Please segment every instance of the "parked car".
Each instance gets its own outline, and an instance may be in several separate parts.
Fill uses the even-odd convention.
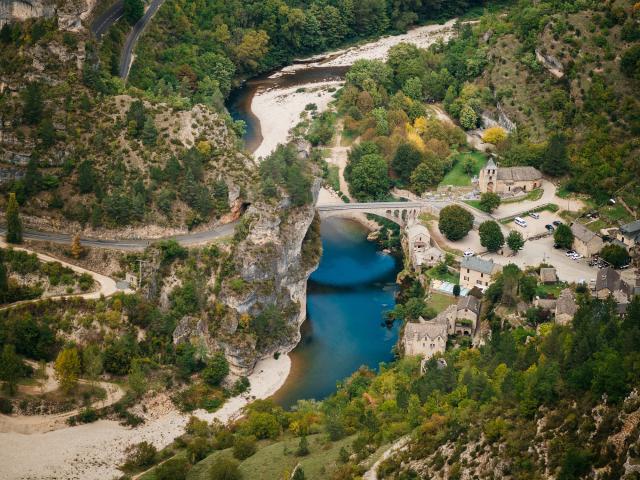
[[[554,231],[554,226],[550,224],[546,224],[548,225],[545,225],[545,228],[550,232]]]
[[[560,221],[556,221],[558,220],[552,222],[555,227],[556,227],[562,224],[562,222]]]
[[[514,223],[519,226],[523,228],[525,228],[527,227],[527,223],[524,219],[520,217],[517,217],[514,219]]]
[[[576,254],[576,252],[572,250],[569,250],[566,252],[566,256],[570,257],[575,254]]]
[[[530,211],[529,216],[535,219],[539,219],[540,217],[541,216],[537,213],[535,212],[531,212]]]
[[[466,259],[466,257],[470,257],[474,256],[474,252],[469,250],[468,250],[464,252],[463,255]]]

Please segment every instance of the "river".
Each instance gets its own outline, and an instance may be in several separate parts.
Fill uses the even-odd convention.
[[[310,398],[321,399],[335,392],[337,382],[349,376],[363,364],[376,369],[379,363],[393,360],[392,349],[397,340],[397,326],[387,328],[383,322],[383,312],[394,307],[396,289],[395,280],[400,268],[395,259],[380,252],[375,244],[367,241],[365,229],[357,222],[334,218],[322,221],[321,232],[324,251],[318,268],[311,276],[308,283],[307,318],[301,328],[302,340],[291,354],[292,368],[285,384],[273,398],[287,408],[299,399]],[[308,104],[315,104],[319,112],[325,109],[353,63],[360,59],[384,60],[390,48],[401,42],[409,42],[424,47],[451,37],[454,20],[442,25],[430,25],[416,28],[403,35],[388,37],[306,61],[249,80],[228,99],[227,108],[234,119],[246,121],[246,130],[244,138],[246,149],[258,158],[268,155],[278,143],[286,142],[289,130],[298,123]]]
[[[363,364],[376,369],[379,363],[393,360],[392,347],[396,344],[398,329],[397,325],[389,328],[383,323],[383,312],[395,306],[396,278],[400,266],[395,258],[379,251],[376,245],[366,240],[367,230],[355,221],[337,218],[330,218],[322,221],[321,228],[323,253],[318,269],[311,275],[308,284],[307,319],[302,328],[302,340],[290,355],[292,359],[292,370],[285,384],[273,399],[285,407],[291,406],[299,399],[310,398],[321,399],[336,391],[336,382],[346,378]]]

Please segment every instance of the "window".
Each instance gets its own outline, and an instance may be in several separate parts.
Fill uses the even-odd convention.
[[[481,273],[481,278],[483,278],[483,273]]]

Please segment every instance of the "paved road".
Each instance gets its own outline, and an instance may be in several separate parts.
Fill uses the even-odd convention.
[[[87,237],[81,238],[82,244],[89,247],[117,249],[115,250],[138,251],[143,250],[150,245],[158,241],[172,239],[184,246],[193,246],[206,243],[221,238],[233,235],[237,221],[220,226],[208,231],[173,236],[169,237],[154,239],[116,239],[106,240]],[[24,233],[24,238],[30,240],[47,241],[62,244],[70,244],[72,240],[73,236],[69,234],[64,234],[31,230],[27,229]],[[4,236],[6,232],[5,228],[0,228],[0,234]]]
[[[93,21],[90,27],[92,34],[99,40],[103,34],[107,32],[112,25],[124,15],[124,0],[117,0],[114,4]]]
[[[153,16],[164,2],[166,0],[153,0],[149,7],[141,19],[136,23],[126,39],[125,44],[121,53],[121,58],[119,72],[121,78],[126,79],[128,76],[132,62],[133,52],[140,36]]]

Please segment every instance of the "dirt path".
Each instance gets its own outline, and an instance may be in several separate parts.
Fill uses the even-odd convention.
[[[410,439],[410,436],[404,436],[395,442],[390,448],[386,450],[383,454],[367,471],[363,476],[363,480],[378,480],[377,470],[381,463],[392,455],[400,451],[405,449]]]
[[[102,296],[107,297],[119,292],[128,293],[133,293],[132,289],[122,290],[118,288],[115,280],[107,276],[101,274],[44,254],[21,247],[10,245],[3,241],[0,241],[0,248],[12,248],[15,250],[23,251],[37,256],[39,260],[48,263],[57,262],[79,274],[89,274],[100,287],[98,290],[92,292],[80,294],[74,294],[46,297],[46,300],[57,300],[75,297],[89,300],[102,298]],[[0,311],[9,309],[19,305],[41,301],[43,298],[21,301],[0,308]]]
[[[85,407],[80,407],[64,413],[49,415],[24,415],[16,416],[0,415],[0,433],[16,433],[29,435],[37,433],[43,433],[68,427],[67,419],[80,413]],[[114,404],[124,396],[125,392],[123,388],[115,384],[107,382],[97,382],[94,384],[106,391],[106,397],[102,400],[92,403],[91,407],[98,409],[104,408]],[[45,385],[45,389],[42,393],[57,390],[59,386],[54,373],[53,364],[48,364],[46,369],[47,377]],[[91,384],[86,380],[80,380],[79,383],[84,384]]]

